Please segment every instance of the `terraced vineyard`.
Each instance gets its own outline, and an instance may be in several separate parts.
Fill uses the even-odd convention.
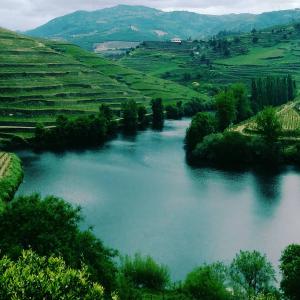
[[[8,169],[10,162],[11,158],[9,154],[8,153],[0,152],[0,179],[4,177],[5,177],[5,175]]]
[[[120,66],[96,55],[69,44],[63,44],[33,39],[0,28],[0,139],[10,139],[14,136],[25,137],[31,136],[36,124],[41,122],[50,127],[58,115],[63,114],[74,116],[97,113],[101,103],[108,103],[117,113],[120,109],[121,103],[132,98],[138,103],[149,104],[151,99],[155,97],[162,97],[165,101],[186,100],[193,98],[202,98],[200,94],[181,85],[152,77]]]
[[[282,126],[282,130],[283,130],[281,139],[295,139],[300,140],[300,102],[299,97],[297,100],[286,104],[278,108],[278,112],[277,113],[281,122]],[[234,126],[229,130],[237,131],[246,135],[252,135],[257,134],[256,124],[255,121],[255,117],[252,118]]]
[[[284,131],[293,132],[293,131],[298,132],[299,135],[300,133],[300,106],[299,101],[298,103],[290,105],[288,105],[278,112],[281,121],[283,125],[283,129]]]
[[[140,93],[145,96],[151,98],[161,97],[166,103],[171,102],[175,102],[179,100],[186,100],[196,98],[206,101],[210,100],[206,96],[184,86],[178,84],[172,81],[163,80],[154,76],[149,76],[147,72],[139,72],[133,69],[125,67],[106,59],[101,58],[97,55],[86,51],[79,47],[71,44],[55,43],[48,41],[47,45],[60,52],[70,55],[87,66],[122,84],[135,91]],[[145,60],[143,64],[147,64],[147,60]]]
[[[6,202],[10,201],[13,197],[23,178],[23,171],[20,159],[14,154],[10,153],[0,152],[0,211],[2,210]]]

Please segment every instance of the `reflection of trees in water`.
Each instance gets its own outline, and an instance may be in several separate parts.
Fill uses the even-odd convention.
[[[270,170],[268,171],[256,171],[254,174],[254,184],[255,192],[257,193],[257,197],[259,200],[266,201],[270,204],[273,204],[281,199],[281,189],[282,179],[281,172],[283,171],[277,170]]]

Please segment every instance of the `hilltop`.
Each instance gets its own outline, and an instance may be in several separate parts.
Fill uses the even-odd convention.
[[[81,46],[88,50],[92,50],[96,48],[98,43],[106,41],[164,41],[176,37],[183,39],[191,38],[201,38],[217,34],[219,31],[246,32],[255,28],[259,29],[276,25],[289,23],[300,18],[300,9],[269,12],[256,15],[252,14],[234,14],[217,16],[215,15],[206,15],[183,11],[164,12],[156,9],[142,6],[136,6],[120,5],[114,7],[90,12],[84,11],[79,11],[60,17],[56,18],[45,24],[35,29],[26,32],[26,34],[37,37],[49,38],[59,40],[66,40]]]
[[[30,38],[0,28],[0,106],[1,112],[0,116],[1,138],[10,138],[14,136],[26,137],[31,136],[36,124],[41,122],[50,127],[58,115],[65,114],[72,116],[78,116],[88,114],[97,114],[101,103],[107,103],[118,113],[122,102],[131,99],[148,106],[152,97],[160,97],[167,102],[172,102],[178,100],[186,100],[194,98],[205,99],[202,95],[188,88],[172,82],[153,77],[117,64],[81,49],[74,45]]]

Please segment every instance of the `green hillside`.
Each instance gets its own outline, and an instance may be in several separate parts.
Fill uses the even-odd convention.
[[[202,98],[199,94],[183,86],[149,76],[137,71],[130,70],[81,49],[77,46],[37,40],[2,29],[0,29],[0,129],[1,138],[10,138],[14,135],[27,137],[31,135],[37,122],[43,122],[50,127],[58,114],[65,114],[77,116],[84,114],[97,113],[101,103],[108,103],[114,110],[118,111],[122,102],[129,99],[133,99],[139,103],[145,103],[147,106],[153,97],[162,97],[165,101],[186,100],[193,98]]]
[[[300,83],[300,25],[292,25],[288,26],[280,26],[241,35],[225,36],[218,36],[207,41],[182,42],[182,44],[178,44],[167,42],[145,42],[138,48],[131,52],[119,61],[126,66],[186,85],[199,91],[213,93],[218,86],[222,86],[234,82],[241,81],[250,84],[251,78],[260,77],[271,75],[292,74],[298,83]]]
[[[277,114],[282,125],[281,140],[295,141],[293,140],[299,141],[300,139],[300,99],[299,97],[294,101],[288,103],[277,108]],[[256,123],[256,117],[252,117],[252,118],[234,126],[230,130],[239,132],[245,135],[254,135],[258,134]]]
[[[186,40],[188,37],[197,38],[201,38],[217,34],[220,31],[224,30],[236,32],[246,32],[252,30],[254,27],[259,29],[281,24],[286,24],[295,20],[300,19],[300,10],[290,10],[269,12],[257,15],[249,14],[234,14],[218,16],[212,15],[206,15],[183,11],[165,12],[147,7],[141,6],[120,5],[115,7],[90,12],[84,11],[79,11],[54,19],[47,23],[26,33],[32,36],[64,40],[77,44],[89,50],[93,50],[96,46],[96,44],[105,41],[164,41],[169,40],[174,37],[179,37]]]

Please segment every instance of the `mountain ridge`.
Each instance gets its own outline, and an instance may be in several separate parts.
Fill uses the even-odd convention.
[[[176,36],[185,39],[190,37],[194,38],[202,38],[216,34],[221,31],[247,32],[255,28],[259,29],[277,25],[286,24],[300,20],[300,9],[285,10],[261,13],[262,14],[245,14],[209,15],[186,11],[175,11],[167,12],[144,6],[117,5],[119,6],[92,11],[86,11],[80,10],[54,19],[45,24],[25,33],[32,36],[62,40],[74,43],[89,50],[93,50],[97,43],[108,41],[160,41],[169,40]]]

